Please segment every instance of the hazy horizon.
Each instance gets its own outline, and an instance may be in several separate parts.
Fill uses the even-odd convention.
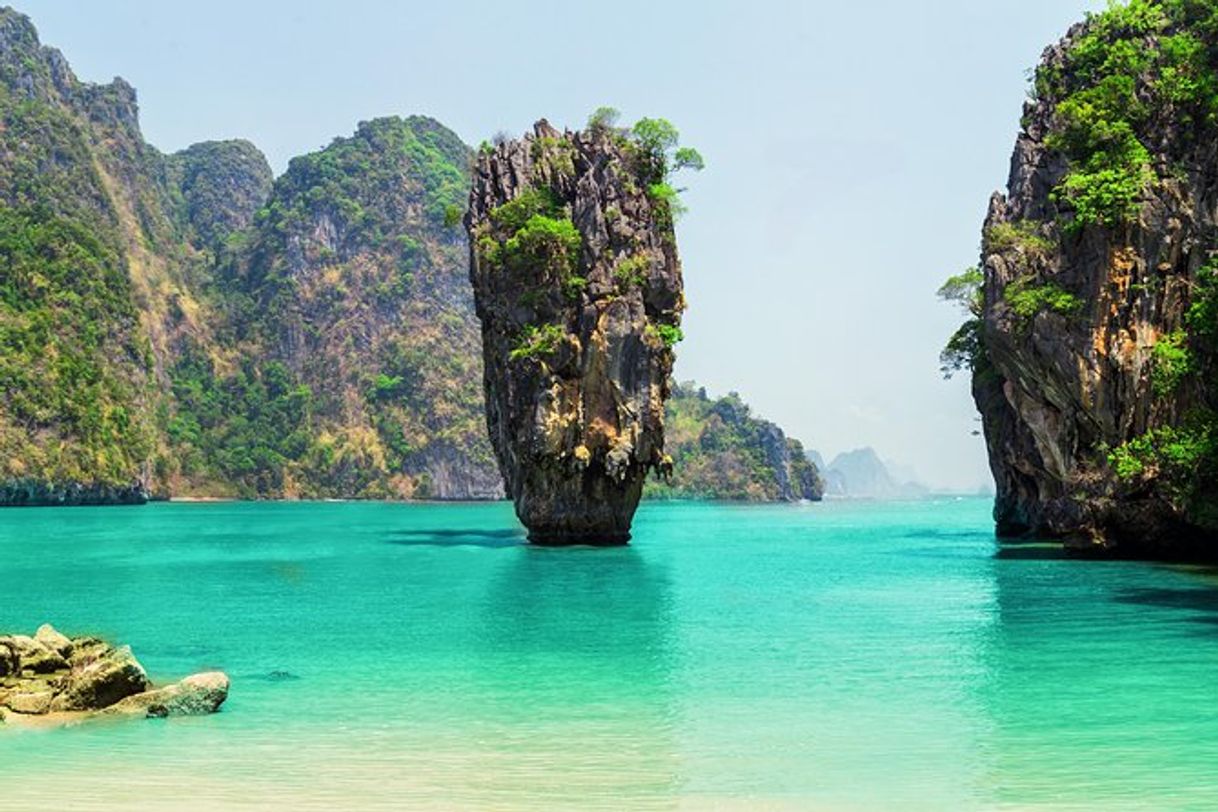
[[[890,1],[864,5],[754,3],[746,16],[718,1],[690,10],[629,0],[606,15],[598,8],[490,4],[420,5],[367,0],[309,10],[287,2],[209,4],[204,11],[139,1],[80,6],[32,0],[13,5],[32,18],[44,43],[61,49],[81,79],[101,83],[119,74],[137,88],[144,136],[169,152],[203,140],[245,137],[262,149],[278,175],[293,156],[321,148],[365,120],[387,115],[432,115],[473,145],[501,130],[519,134],[542,116],[559,126],[578,127],[598,105],[617,106],[627,122],[646,115],[670,118],[707,159],[707,171],[687,179],[689,212],[678,226],[689,304],[675,377],[696,380],[715,395],[737,390],[753,409],[831,460],[843,451],[869,445],[934,487],[974,490],[991,481],[965,377],[942,381],[937,352],[961,318],[933,294],[944,277],[976,262],[980,228],[990,193],[1004,186],[1029,68],[1096,0],[972,3],[950,0],[928,10]]]

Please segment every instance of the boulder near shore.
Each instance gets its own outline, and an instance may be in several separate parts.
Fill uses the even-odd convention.
[[[49,625],[42,625],[33,636],[15,634],[0,636],[0,724],[69,724],[93,717],[160,717],[210,714],[216,712],[227,698],[230,680],[223,672],[201,673],[167,686],[155,687],[128,646],[115,646],[95,637],[69,638]]]

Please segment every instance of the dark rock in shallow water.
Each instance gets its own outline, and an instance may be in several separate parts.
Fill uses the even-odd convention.
[[[560,133],[543,120],[526,137],[482,151],[477,161],[466,222],[471,244],[471,278],[482,328],[487,419],[492,444],[518,515],[537,544],[625,544],[648,470],[666,471],[670,465],[663,448],[663,419],[684,297],[669,203],[647,193],[658,179],[644,152],[609,128]]]
[[[137,505],[146,503],[149,498],[147,487],[139,482],[123,485],[92,484],[75,482],[55,483],[29,479],[10,479],[0,481],[0,507],[120,505]]]
[[[15,675],[20,673],[19,658],[15,649],[11,644],[0,638],[0,677]]]
[[[162,716],[191,715],[215,712],[227,697],[229,678],[220,671],[197,675],[170,686],[153,689],[143,668],[127,646],[115,647],[99,639],[87,637],[71,639],[45,624],[34,637],[19,635],[0,637],[0,709],[7,709],[8,722],[49,715],[59,722],[72,722],[99,714]]]

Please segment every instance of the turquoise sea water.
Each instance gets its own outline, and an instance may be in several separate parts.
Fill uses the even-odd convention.
[[[753,507],[698,504],[645,504],[630,548],[551,550],[526,547],[508,505],[278,504],[168,504],[134,508],[0,511],[0,630],[28,630],[48,620],[71,633],[97,633],[130,644],[156,679],[221,667],[235,680],[224,712],[208,718],[89,725],[53,731],[0,730],[0,809],[1097,809],[1218,809],[1218,582],[1204,571],[1133,563],[1086,563],[1059,559],[1043,547],[997,548],[984,499]]]

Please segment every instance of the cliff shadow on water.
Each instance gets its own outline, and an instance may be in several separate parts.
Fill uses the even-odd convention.
[[[518,529],[471,528],[460,528],[401,529],[390,533],[386,539],[387,543],[409,547],[419,546],[444,547],[474,546],[492,548],[501,548],[518,546],[526,542],[525,533]]]
[[[1218,582],[1213,569],[1129,561],[1084,562],[1046,544],[1002,545],[988,566],[992,583],[990,618],[976,642],[979,670],[970,679],[976,707],[984,711],[984,787],[993,805],[1105,808],[1208,808],[1213,800],[1214,715],[1197,711],[1214,706],[1213,674],[1218,665]]]

